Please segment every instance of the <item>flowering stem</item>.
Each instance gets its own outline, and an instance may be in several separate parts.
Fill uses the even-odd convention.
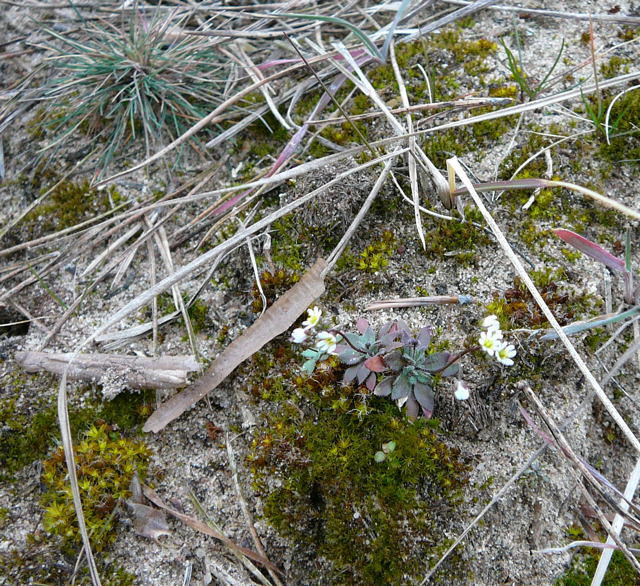
[[[437,370],[432,372],[431,374],[437,374],[443,371],[463,357],[465,355],[471,352],[476,352],[474,351],[480,350],[480,346],[474,346],[463,350],[453,357],[446,365],[441,368]]]
[[[335,334],[337,334],[343,339],[340,341],[345,341],[347,344],[349,346],[354,350],[360,353],[365,354],[366,354],[366,352],[358,348],[351,343],[343,332],[337,329],[333,328],[328,331]]]

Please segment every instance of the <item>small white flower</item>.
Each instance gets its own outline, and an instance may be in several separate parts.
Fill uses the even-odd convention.
[[[496,352],[503,344],[501,341],[502,333],[499,329],[497,330],[490,329],[486,332],[482,332],[479,339],[479,344],[482,350],[491,356],[494,356]]]
[[[499,321],[496,315],[492,314],[484,318],[481,323],[482,327],[486,328],[489,330],[499,330],[500,326]]]
[[[317,336],[316,348],[321,351],[328,354],[334,354],[336,349],[337,340],[336,336],[328,332],[320,332]]]
[[[468,399],[470,394],[468,384],[461,380],[458,380],[454,394],[455,398],[460,401]]]
[[[302,328],[298,328],[294,329],[291,335],[292,341],[297,344],[301,344],[306,340],[308,336],[306,330]]]
[[[496,359],[501,363],[505,365],[510,366],[514,364],[514,362],[512,359],[516,354],[515,347],[511,344],[501,343],[501,347],[496,350],[495,355]]]
[[[318,323],[320,319],[322,312],[316,305],[314,308],[307,310],[308,315],[307,319],[302,324],[304,328],[311,328],[315,327]]]

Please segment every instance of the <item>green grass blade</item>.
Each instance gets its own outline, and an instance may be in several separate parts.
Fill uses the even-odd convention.
[[[313,20],[323,22],[327,22],[347,28],[358,37],[373,56],[380,61],[384,61],[383,55],[381,53],[365,32],[349,22],[341,18],[318,15],[314,15],[290,13],[274,13],[269,15],[274,18],[297,18],[309,20]]]

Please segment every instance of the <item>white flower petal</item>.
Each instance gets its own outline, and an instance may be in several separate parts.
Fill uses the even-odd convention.
[[[492,314],[484,318],[481,323],[482,327],[490,329],[500,329],[499,321],[496,315]]]
[[[515,347],[511,344],[507,344],[503,343],[501,347],[496,351],[495,356],[497,360],[501,363],[505,365],[510,366],[514,364],[513,357],[516,356],[516,352]]]
[[[307,338],[307,333],[305,329],[301,328],[295,328],[291,334],[291,338],[294,343],[299,344],[303,343]]]
[[[480,348],[492,357],[505,343],[501,341],[502,335],[502,331],[490,329],[485,332],[482,332],[478,341]]]
[[[335,354],[337,342],[337,337],[329,332],[318,332],[316,339],[316,348],[319,350],[328,354]]]
[[[458,380],[454,394],[455,398],[460,401],[468,399],[470,394],[468,384],[461,380]]]
[[[304,328],[311,328],[315,327],[318,323],[320,319],[322,313],[321,309],[316,306],[313,308],[307,310],[308,317],[302,324]]]

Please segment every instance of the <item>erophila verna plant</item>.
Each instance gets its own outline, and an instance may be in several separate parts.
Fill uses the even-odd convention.
[[[472,351],[481,350],[502,364],[508,366],[513,365],[516,352],[514,345],[505,342],[496,315],[490,315],[483,320],[478,345],[454,354],[445,351],[429,352],[433,334],[432,326],[425,326],[414,336],[406,323],[400,319],[388,322],[376,332],[366,319],[358,319],[357,324],[357,333],[332,328],[327,331],[316,331],[320,323],[322,311],[317,307],[308,310],[308,315],[301,328],[293,330],[291,339],[295,343],[309,346],[302,353],[306,360],[302,367],[307,373],[312,373],[318,363],[335,354],[346,367],[343,379],[344,384],[356,383],[364,386],[378,396],[388,396],[397,403],[400,408],[405,407],[407,415],[413,419],[421,415],[428,418],[433,414],[435,399],[435,385],[440,378],[455,377],[460,373],[459,358]],[[458,379],[453,396],[460,401],[469,398],[469,387],[465,381]]]

